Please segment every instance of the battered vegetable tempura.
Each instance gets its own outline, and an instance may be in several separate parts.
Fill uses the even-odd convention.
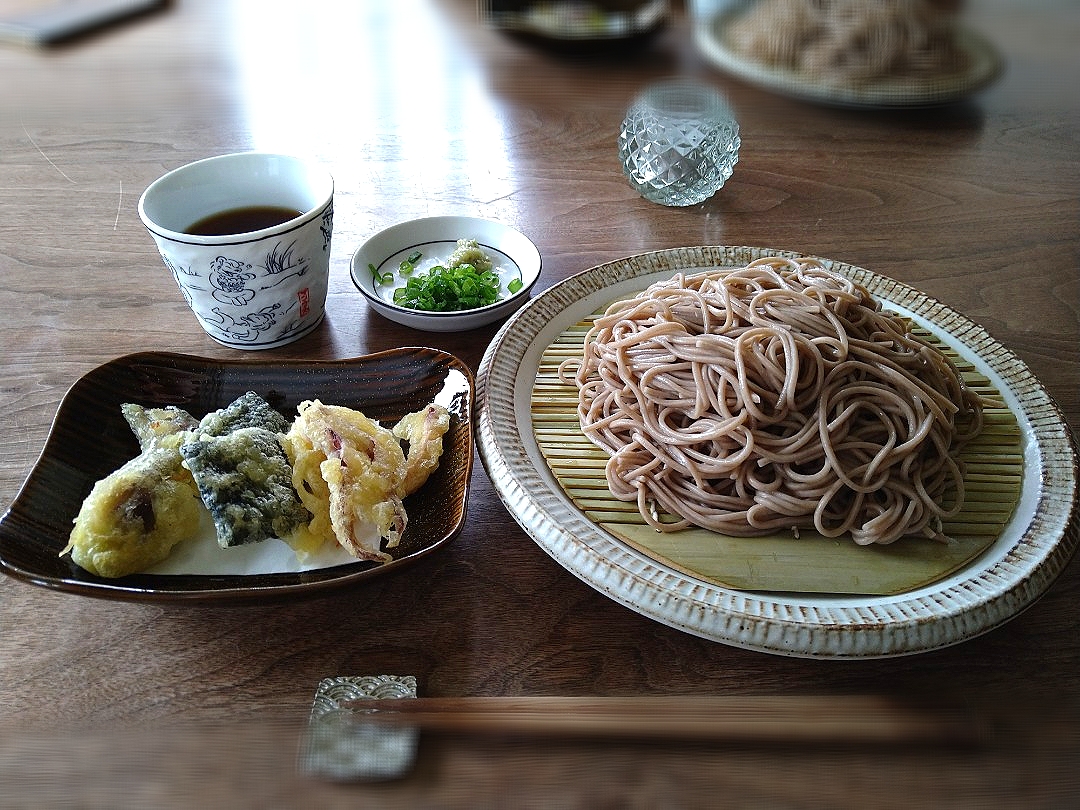
[[[390,431],[358,411],[314,401],[303,401],[292,424],[257,394],[249,392],[199,420],[174,405],[155,409],[124,403],[121,411],[139,442],[142,453],[98,483],[84,501],[65,550],[81,568],[103,577],[119,577],[146,569],[166,559],[175,545],[197,535],[207,509],[214,522],[218,544],[224,548],[276,537],[289,544],[301,560],[327,543],[338,543],[355,558],[387,563],[408,522],[403,499],[421,487],[439,464],[450,419],[445,407],[433,404],[406,416]]]
[[[159,448],[177,449],[190,438],[189,432],[198,427],[199,422],[185,410],[174,406],[168,406],[161,408],[146,408],[140,405],[128,403],[121,406],[122,414],[138,440],[142,451]]]
[[[181,467],[179,454],[175,449],[159,448],[144,452],[96,484],[82,505],[64,553],[70,552],[75,563],[98,576],[114,578],[141,571],[165,559],[175,545],[195,535],[199,529],[201,509],[198,493],[188,471]]]
[[[421,411],[406,415],[393,429],[393,433],[397,438],[407,441],[409,445],[406,461],[406,475],[401,487],[403,497],[411,494],[421,487],[430,475],[438,466],[443,450],[443,437],[449,428],[449,413],[442,406],[431,404]]]
[[[209,511],[214,521],[218,543],[223,549],[276,537],[286,539],[311,518],[292,486],[292,469],[280,441],[280,435],[264,428],[250,426],[237,428],[219,436],[204,435],[183,445],[179,450],[197,486],[203,503]]]
[[[449,425],[449,416],[441,406],[433,405],[402,420],[400,433],[388,430],[358,411],[339,406],[328,406],[317,400],[301,403],[299,413],[283,443],[294,467],[293,484],[305,505],[314,517],[294,546],[300,554],[312,550],[331,538],[359,559],[387,562],[393,557],[380,547],[384,538],[388,549],[396,546],[408,522],[402,499],[421,485],[436,466],[442,451],[442,437]],[[399,442],[399,436],[411,440],[408,460]]]
[[[393,434],[359,412],[340,406],[328,406],[315,399],[300,404],[298,415],[284,441],[294,468],[294,485],[308,509],[318,517],[308,527],[324,530],[328,523],[337,542],[359,559],[387,562],[392,557],[380,549],[380,539],[385,538],[391,548],[405,529],[407,518],[398,490],[406,474],[405,456]],[[309,498],[305,496],[325,486],[329,498]],[[316,475],[322,479],[323,484],[312,482]]]

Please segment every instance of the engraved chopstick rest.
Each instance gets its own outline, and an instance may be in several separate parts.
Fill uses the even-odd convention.
[[[372,676],[342,676],[323,679],[318,685],[308,724],[300,747],[299,766],[301,771],[310,775],[341,781],[356,780],[374,781],[397,779],[409,770],[415,760],[419,734],[419,728],[406,726],[391,727],[378,724],[357,722],[358,711],[345,705],[347,701],[416,698],[417,682],[414,676],[376,675]]]

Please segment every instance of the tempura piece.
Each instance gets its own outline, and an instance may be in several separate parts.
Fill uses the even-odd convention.
[[[449,429],[449,413],[443,406],[432,403],[422,410],[406,415],[395,426],[392,431],[396,437],[408,442],[408,451],[406,459],[406,475],[401,487],[402,497],[408,496],[420,488],[438,466],[443,450],[443,437]]]
[[[198,430],[199,436],[221,436],[241,428],[252,427],[262,428],[275,433],[284,434],[289,428],[288,420],[260,396],[254,392],[249,391],[239,397],[223,409],[209,413],[199,423]]]
[[[316,400],[301,403],[295,420],[284,441],[294,468],[294,486],[315,516],[307,528],[314,536],[305,539],[312,543],[330,527],[334,539],[351,554],[359,559],[386,562],[393,558],[379,547],[385,538],[389,549],[397,544],[408,520],[399,490],[406,476],[406,459],[397,439],[392,433],[360,412],[340,406],[328,406]],[[329,496],[324,502],[323,487]]]
[[[337,544],[337,539],[331,522],[329,508],[330,490],[321,473],[320,466],[326,457],[314,448],[299,432],[292,431],[283,438],[283,445],[293,467],[293,487],[312,517],[309,522],[298,527],[297,531],[285,539],[301,561],[327,544]]]
[[[178,452],[168,449],[152,449],[143,453],[95,484],[74,521],[75,525],[63,554],[70,552],[74,562],[88,571],[101,577],[114,578],[141,571],[165,559],[175,545],[195,535],[199,528],[201,512],[198,495],[186,470],[182,469]]]
[[[292,469],[277,433],[258,427],[241,427],[221,436],[205,435],[180,447],[184,462],[194,478],[203,502],[214,520],[218,544],[226,548],[276,537],[286,539],[311,518],[292,485]]]
[[[180,445],[190,438],[188,434],[199,425],[199,421],[183,409],[173,406],[168,406],[161,408],[147,408],[138,404],[126,403],[121,406],[122,414],[137,438],[142,451],[160,448],[165,448],[178,451]]]

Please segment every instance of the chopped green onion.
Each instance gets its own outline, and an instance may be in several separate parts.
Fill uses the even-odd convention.
[[[399,273],[403,276],[408,276],[412,274],[416,268],[417,263],[421,260],[423,254],[418,250],[411,253],[403,260],[399,264]]]
[[[508,287],[508,291],[511,293],[515,293],[522,289],[523,283],[520,278],[516,278],[509,282]]]
[[[372,274],[373,282],[375,284],[391,284],[394,280],[394,275],[392,272],[380,273],[373,263],[369,263],[369,269]]]
[[[410,277],[405,285],[394,289],[393,299],[396,304],[415,310],[444,312],[468,310],[495,303],[498,299],[501,285],[497,275],[493,270],[479,271],[471,264],[463,264],[450,268],[438,265],[425,272]]]

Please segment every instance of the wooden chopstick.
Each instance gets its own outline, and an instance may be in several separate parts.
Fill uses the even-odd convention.
[[[811,741],[972,743],[982,738],[985,728],[965,713],[911,705],[875,696],[644,696],[640,697],[510,696],[504,697],[478,697],[365,699],[342,702],[342,708],[352,709],[358,721],[452,732],[538,734],[568,736],[659,738],[694,740],[765,740],[799,742]]]

